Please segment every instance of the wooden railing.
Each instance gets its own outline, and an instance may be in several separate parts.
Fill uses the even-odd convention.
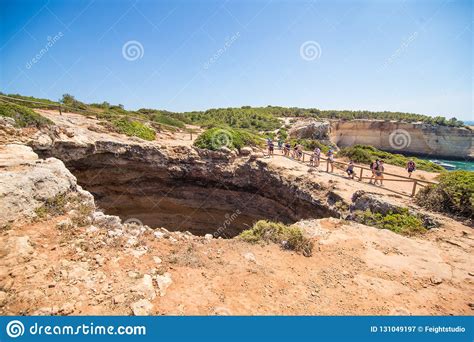
[[[407,196],[411,197],[415,196],[417,187],[424,187],[431,184],[438,184],[435,182],[429,181],[417,178],[403,176],[387,172],[380,172],[384,176],[390,176],[396,178],[383,178],[383,182],[409,182],[413,183],[412,189],[410,194],[403,193],[397,191],[397,193]],[[374,177],[364,177],[364,170],[372,173],[372,170],[368,167],[360,165],[354,164],[354,171],[356,174],[356,169],[360,169],[359,174],[355,176],[360,182],[364,179],[371,179]],[[308,161],[311,161],[312,154],[307,152],[302,151],[301,160],[297,158],[290,156],[286,156],[289,158],[305,164],[305,155]],[[326,162],[326,172],[329,172],[329,167],[328,158],[320,156],[320,161]],[[346,167],[350,164],[344,162],[333,160],[333,163],[335,166],[340,165]],[[289,154],[294,153],[293,151],[289,151]]]

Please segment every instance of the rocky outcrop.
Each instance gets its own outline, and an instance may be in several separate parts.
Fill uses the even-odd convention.
[[[164,227],[174,230],[188,230],[195,234],[204,235],[208,233],[229,237],[239,233],[258,219],[269,219],[291,223],[303,218],[339,216],[328,190],[310,182],[304,177],[296,179],[282,175],[268,168],[266,163],[251,156],[237,157],[233,151],[209,151],[187,146],[161,146],[157,144],[109,139],[93,139],[92,134],[85,137],[76,132],[73,137],[52,138],[49,146],[42,145],[36,148],[38,139],[31,144],[44,157],[55,157],[62,160],[78,179],[79,183],[94,195],[97,204],[109,214],[120,216],[123,220],[134,219],[153,227]]]
[[[300,139],[328,140],[330,131],[330,123],[327,121],[320,121],[313,119],[303,119],[305,120],[300,120],[295,123],[288,132],[290,137]]]
[[[64,196],[74,193],[80,197],[80,201],[88,202],[93,204],[93,199],[91,195],[85,192],[77,185],[76,178],[69,172],[61,161],[55,158],[49,158],[41,161],[31,148],[23,145],[10,144],[0,147],[0,192],[0,227],[18,220],[29,219],[38,216],[37,209],[48,203],[52,203],[60,196]]]
[[[415,216],[421,219],[424,227],[429,229],[434,228],[439,226],[439,222],[430,215],[418,211],[412,208],[408,208],[388,202],[381,196],[367,193],[362,190],[357,190],[352,197],[352,203],[350,206],[351,213],[348,217],[348,219],[356,219],[358,215],[354,215],[354,212],[361,211],[371,211],[369,212],[383,215],[407,213],[413,216]]]
[[[352,146],[356,144],[369,145],[379,149],[397,153],[407,153],[437,157],[474,159],[474,132],[467,128],[459,128],[419,123],[408,123],[392,121],[370,120],[359,120],[341,121],[331,121],[331,140],[340,147]]]

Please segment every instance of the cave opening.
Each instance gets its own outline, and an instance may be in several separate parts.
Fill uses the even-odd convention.
[[[211,234],[216,237],[231,238],[236,236],[259,220],[266,220],[291,224],[303,219],[328,217],[333,215],[327,207],[296,196],[291,186],[282,184],[278,177],[258,183],[255,178],[264,179],[269,175],[251,176],[245,173],[233,176],[232,180],[225,183],[216,172],[203,169],[192,175],[173,172],[170,167],[154,166],[144,163],[136,163],[107,154],[88,156],[82,159],[65,162],[66,166],[76,177],[79,184],[93,195],[98,209],[107,214],[119,216],[123,222],[138,222],[153,228],[165,228],[170,231],[188,231],[195,235]]]

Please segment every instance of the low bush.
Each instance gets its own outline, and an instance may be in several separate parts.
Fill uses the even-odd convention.
[[[473,219],[474,213],[474,171],[457,170],[441,174],[438,178],[439,184],[426,187],[421,189],[417,194],[414,201],[419,205],[431,210],[438,211]]]
[[[45,219],[48,215],[52,216],[56,216],[61,215],[65,213],[65,208],[67,201],[66,194],[60,194],[56,196],[45,201],[45,203],[39,207],[35,208],[35,213],[38,219]]]
[[[399,154],[395,154],[379,150],[371,146],[361,145],[354,145],[354,146],[341,149],[338,153],[338,156],[346,157],[353,160],[358,163],[367,164],[376,159],[383,159],[387,163],[393,165],[404,167],[411,158],[416,164],[418,169],[433,172],[439,172],[446,171],[443,167],[432,162],[413,157],[409,157]]]
[[[126,118],[119,119],[115,119],[111,121],[114,128],[117,132],[131,136],[139,137],[139,138],[150,141],[155,140],[156,133],[153,129],[142,123],[137,121],[129,120]]]
[[[303,236],[302,230],[295,226],[289,226],[282,223],[271,222],[265,220],[261,220],[256,222],[251,229],[243,231],[238,237],[243,240],[250,243],[267,242],[265,243],[271,242],[276,243],[287,249],[294,250],[301,253],[306,256],[312,256],[313,242],[309,239]]]
[[[382,229],[387,229],[399,234],[408,235],[412,235],[426,232],[427,229],[424,227],[422,219],[414,215],[409,214],[408,210],[397,213],[389,212],[388,214],[384,215],[380,213],[374,213],[369,210],[364,211],[355,211],[355,221],[370,226],[376,227]]]
[[[41,127],[53,124],[53,122],[30,109],[30,108],[24,106],[11,103],[4,103],[0,102],[0,116],[9,117],[14,119],[17,127],[23,127],[32,126]]]
[[[222,147],[227,147],[231,149],[235,148],[239,150],[245,146],[257,146],[261,145],[263,141],[261,139],[258,135],[242,129],[236,129],[220,127],[214,127],[208,129],[199,135],[195,141],[194,146],[205,149],[218,150]]]

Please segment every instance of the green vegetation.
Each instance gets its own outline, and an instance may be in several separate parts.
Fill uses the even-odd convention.
[[[405,209],[398,213],[389,212],[388,214],[384,215],[380,213],[374,213],[369,210],[355,212],[355,220],[360,223],[382,229],[387,229],[399,234],[408,235],[412,235],[426,232],[426,229],[423,225],[423,221],[416,216],[409,214],[408,209]]]
[[[48,99],[38,98],[30,96],[25,96],[17,94],[9,94],[5,96],[7,96],[15,99],[3,99],[6,101],[12,101],[22,106],[31,108],[52,109],[58,109],[58,103],[50,100]],[[25,102],[28,101],[32,101],[37,103]],[[0,93],[0,95],[5,95],[2,93]],[[25,101],[19,101],[21,100],[27,100]]]
[[[82,110],[87,110],[88,108],[88,106],[84,103],[75,99],[75,97],[69,94],[64,94],[61,99],[60,102],[66,106],[70,107],[71,109]]]
[[[284,248],[301,252],[308,257],[312,255],[313,243],[310,239],[304,237],[301,229],[295,226],[289,226],[282,223],[271,222],[265,220],[261,220],[256,222],[251,229],[243,231],[239,236],[240,239],[249,243],[270,242],[276,243],[282,245]]]
[[[35,209],[36,214],[38,219],[45,219],[48,215],[55,216],[61,215],[65,213],[65,208],[67,201],[65,194],[60,194],[56,196],[45,201],[43,205]]]
[[[439,176],[439,184],[426,187],[420,190],[417,194],[415,198],[416,203],[428,209],[457,215],[472,219],[474,215],[474,172],[470,171],[459,170],[444,173]]]
[[[231,149],[235,148],[239,150],[245,146],[259,146],[262,142],[261,138],[257,135],[246,130],[221,127],[214,127],[208,129],[198,136],[194,143],[194,146],[205,149],[216,150],[220,149],[222,147],[227,147]]]
[[[162,110],[146,109],[140,109],[137,113],[143,114],[150,118],[154,122],[161,124],[172,126],[179,128],[184,128],[186,124],[192,123],[187,117],[181,114],[174,113]]]
[[[139,138],[150,141],[155,140],[156,133],[155,130],[140,122],[127,119],[128,118],[121,118],[119,119],[115,119],[111,122],[117,132],[131,136],[139,137]]]
[[[338,157],[346,157],[353,160],[358,163],[368,164],[372,161],[378,159],[383,159],[385,163],[405,167],[408,161],[411,159],[416,163],[418,169],[433,172],[441,172],[446,171],[443,167],[432,162],[412,157],[406,157],[400,154],[395,154],[379,150],[371,146],[361,145],[354,145],[354,146],[341,149],[338,153]]]
[[[27,107],[20,105],[9,103],[0,102],[0,116],[9,117],[15,119],[16,126],[21,127],[34,126],[38,127],[42,127],[47,125],[54,124],[50,120],[38,114],[31,109]]]
[[[456,127],[461,127],[465,126],[463,122],[455,118],[447,119],[441,116],[435,117],[420,114],[382,111],[377,112],[367,111],[331,110],[321,110],[314,108],[303,108],[291,107],[291,108],[272,106],[262,107],[255,107],[246,106],[239,108],[231,108],[211,109],[204,112],[200,111],[185,113],[191,120],[199,124],[225,124],[232,127],[243,128],[255,128],[259,130],[272,130],[278,128],[275,121],[271,118],[282,117],[306,117],[347,120],[362,119],[392,120],[404,122],[420,122],[437,125]]]
[[[202,112],[195,112],[185,113],[185,116],[194,123],[204,126],[228,126],[232,128],[240,128],[258,131],[266,131],[278,129],[281,125],[280,120],[265,108],[241,107],[243,108],[234,108],[212,109]]]

